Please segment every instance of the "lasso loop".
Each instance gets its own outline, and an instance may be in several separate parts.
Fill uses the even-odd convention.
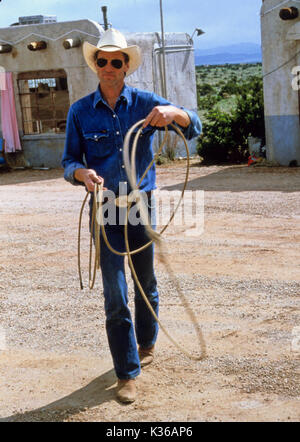
[[[193,324],[196,331],[200,347],[200,355],[196,356],[186,351],[167,331],[157,316],[150,303],[141,285],[136,273],[131,256],[140,252],[151,245],[154,241],[162,251],[162,243],[161,236],[173,219],[177,210],[180,205],[187,185],[190,165],[189,158],[189,151],[187,142],[181,130],[175,125],[170,125],[183,140],[185,146],[187,157],[187,165],[184,185],[179,200],[168,221],[159,233],[152,228],[149,218],[148,211],[143,198],[134,198],[139,210],[142,223],[145,227],[150,240],[141,247],[134,250],[130,250],[128,238],[128,225],[129,213],[133,200],[126,200],[127,210],[125,221],[124,232],[126,252],[121,252],[113,248],[109,242],[106,233],[104,225],[102,206],[103,194],[103,184],[95,184],[93,198],[92,216],[90,230],[89,276],[89,289],[94,287],[96,271],[100,266],[100,228],[105,243],[111,252],[121,256],[127,256],[134,280],[142,296],[148,307],[161,329],[172,343],[183,353],[189,358],[196,361],[202,360],[206,355],[206,347],[202,332],[196,318],[195,314],[182,290],[175,275],[165,257],[165,253],[161,253],[162,260],[168,271],[174,281],[182,302]],[[129,146],[131,137],[136,128],[142,125],[145,120],[141,120],[132,126],[125,136],[123,154],[125,167],[130,185],[135,195],[140,193],[139,187],[144,178],[162,151],[168,137],[168,129],[166,126],[164,138],[156,154],[144,172],[137,184],[135,160],[138,141],[142,128],[137,131],[134,137],[130,160],[129,155]],[[78,240],[78,269],[81,289],[83,288],[80,257],[80,245],[82,218],[83,210],[87,200],[88,192],[82,204],[79,217]],[[92,250],[93,236],[94,235],[95,254],[92,276]]]

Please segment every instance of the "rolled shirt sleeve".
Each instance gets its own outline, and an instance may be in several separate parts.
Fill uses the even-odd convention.
[[[180,127],[182,126],[177,125],[182,131],[184,135],[187,140],[191,140],[193,138],[200,136],[202,132],[202,125],[200,120],[196,112],[194,111],[189,110],[183,107],[180,107],[180,109],[184,110],[188,115],[190,119],[190,125],[185,128]]]

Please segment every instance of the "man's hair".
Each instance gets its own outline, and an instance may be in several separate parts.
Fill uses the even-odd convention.
[[[130,59],[129,55],[126,53],[122,52],[124,58],[125,64],[128,64]],[[95,61],[97,60],[98,54],[100,51],[99,49],[97,52],[96,50],[94,57]]]
[[[130,59],[129,55],[126,53],[122,52],[122,53],[124,57],[125,63],[128,64]]]

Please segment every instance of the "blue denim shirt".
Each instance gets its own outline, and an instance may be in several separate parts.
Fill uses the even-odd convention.
[[[64,174],[65,179],[75,185],[80,184],[74,177],[75,169],[84,168],[94,169],[99,176],[103,177],[105,187],[117,194],[120,182],[128,182],[123,160],[123,143],[126,133],[136,122],[145,118],[155,106],[173,104],[152,92],[144,91],[125,85],[117,101],[115,109],[111,108],[103,98],[99,86],[96,91],[72,104],[68,114],[65,147],[62,160],[62,165],[65,169]],[[149,126],[142,131],[137,148],[136,163],[137,181],[141,177],[153,157],[152,142],[156,128]],[[201,123],[196,113],[180,107],[189,114],[191,124],[186,128],[182,130],[186,138],[190,139],[201,134]],[[140,185],[140,190],[147,191],[155,189],[155,163]]]

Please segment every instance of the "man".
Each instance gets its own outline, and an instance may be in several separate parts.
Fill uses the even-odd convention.
[[[118,196],[120,185],[127,184],[128,180],[123,162],[123,140],[130,127],[138,121],[145,119],[137,151],[137,180],[141,177],[153,157],[152,140],[156,129],[174,123],[179,125],[188,139],[199,135],[201,131],[201,124],[197,115],[193,112],[177,107],[153,93],[130,87],[125,84],[124,78],[136,70],[141,63],[141,52],[138,46],[128,46],[124,36],[118,31],[111,28],[104,33],[96,46],[84,42],[83,53],[88,66],[98,75],[100,83],[96,91],[74,103],[70,108],[68,116],[65,147],[62,164],[65,169],[65,179],[74,184],[84,184],[88,192],[93,192],[95,183],[103,183],[106,189]],[[152,362],[158,330],[158,326],[135,284],[135,328],[127,305],[128,301],[124,264],[124,257],[112,253],[101,239],[101,254],[100,259],[104,293],[107,336],[118,381],[117,396],[121,402],[133,402],[136,397],[135,378],[139,375],[141,367]],[[134,266],[140,282],[154,310],[158,315],[158,300],[157,285],[153,267],[153,246],[132,256]],[[124,225],[106,225],[107,236],[111,246],[120,251],[124,251]],[[144,228],[141,224],[134,226],[129,223],[128,236],[131,250],[138,248],[149,241]],[[145,192],[151,198],[151,192],[155,187],[155,168],[154,164],[140,185],[140,190]]]

